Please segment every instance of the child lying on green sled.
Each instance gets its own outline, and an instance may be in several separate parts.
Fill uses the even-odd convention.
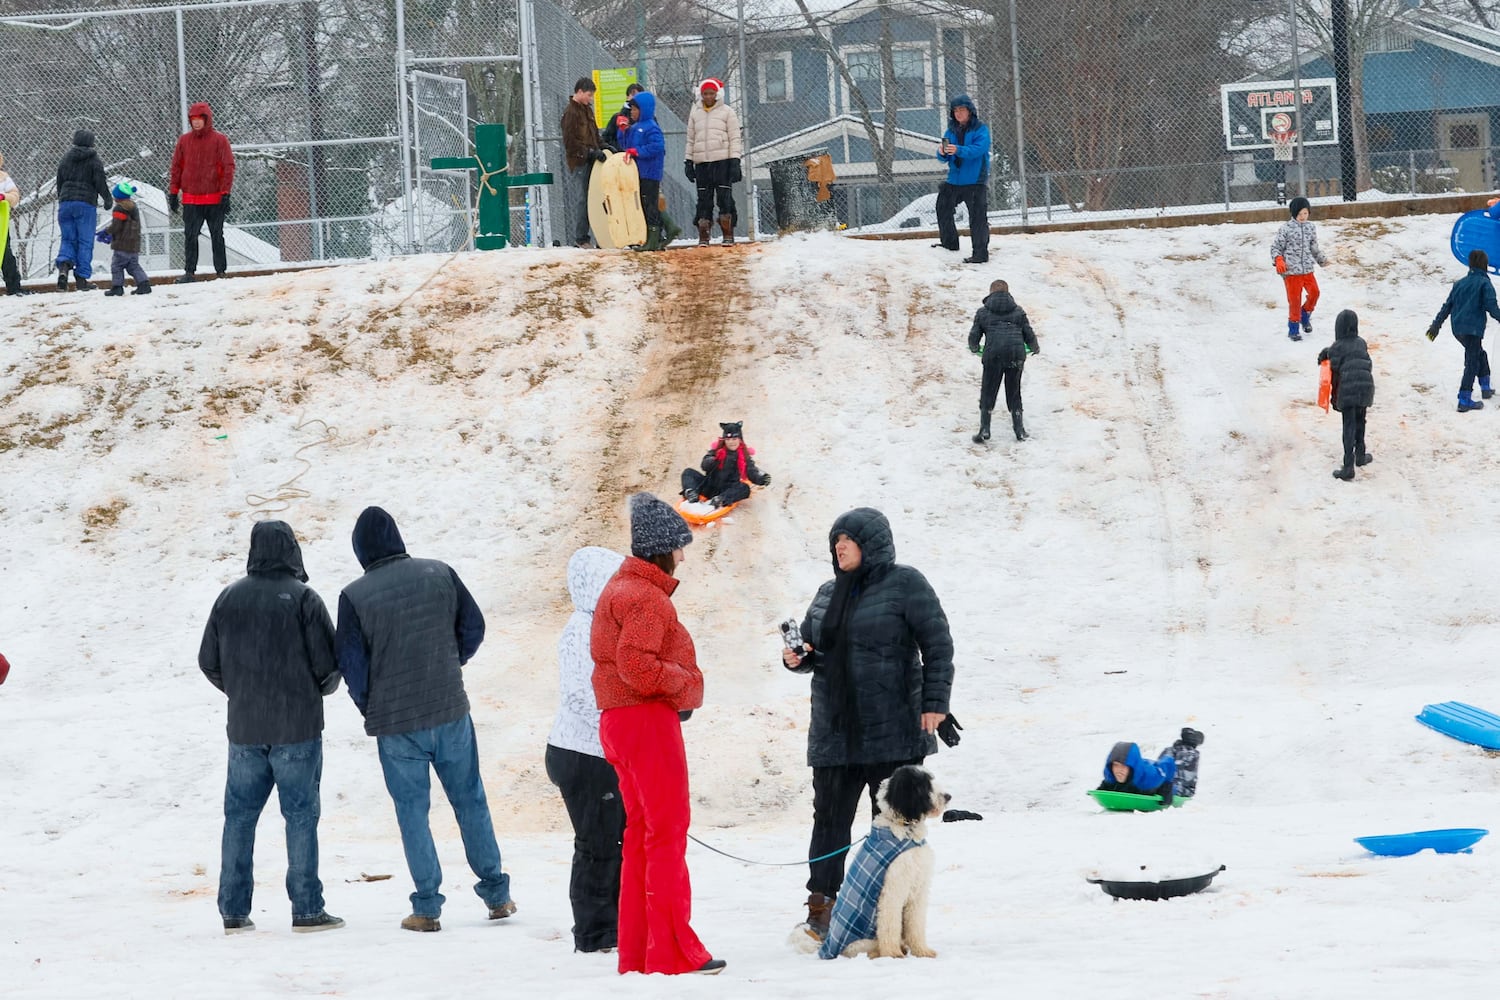
[[[1203,741],[1203,734],[1197,730],[1184,727],[1178,740],[1153,760],[1147,760],[1135,742],[1117,742],[1108,755],[1103,770],[1103,782],[1098,786],[1100,790],[1159,796],[1165,806],[1171,806],[1176,798],[1190,798],[1196,791],[1199,748]]]

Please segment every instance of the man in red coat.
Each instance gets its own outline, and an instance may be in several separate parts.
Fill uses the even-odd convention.
[[[224,239],[224,224],[229,208],[235,169],[234,157],[227,137],[213,128],[212,107],[206,102],[196,102],[189,109],[190,130],[180,137],[175,147],[171,165],[168,206],[175,215],[181,208],[185,229],[184,254],[184,273],[179,282],[193,282],[198,260],[200,234],[206,222],[209,230],[215,273],[222,278],[227,268],[227,258]]]

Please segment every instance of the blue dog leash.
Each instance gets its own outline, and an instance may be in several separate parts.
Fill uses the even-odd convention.
[[[688,839],[713,852],[740,862],[753,865],[773,867],[790,866],[797,866],[814,863],[835,857],[850,850],[867,838],[862,836],[849,845],[819,857],[805,860],[777,863],[756,861],[733,855],[707,844],[691,834],[688,834]]]

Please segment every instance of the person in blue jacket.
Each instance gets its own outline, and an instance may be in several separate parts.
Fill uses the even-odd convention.
[[[663,174],[665,155],[665,142],[663,134],[655,119],[656,97],[648,91],[641,91],[628,100],[635,120],[626,135],[624,154],[636,163],[638,170],[641,206],[647,225],[647,241],[639,250],[660,250],[666,248],[661,236],[662,223],[659,208],[660,186]]]
[[[1103,767],[1103,782],[1098,786],[1100,790],[1123,792],[1146,795],[1160,795],[1165,806],[1173,804],[1173,785],[1176,772],[1176,761],[1170,748],[1166,750],[1154,761],[1145,759],[1136,743],[1123,741],[1115,743]]]
[[[987,263],[989,236],[987,200],[987,188],[991,139],[988,127],[980,121],[974,102],[967,94],[960,94],[950,101],[950,118],[936,157],[948,164],[948,175],[937,192],[936,208],[940,245],[950,251],[960,251],[959,237],[954,218],[958,203],[966,205],[971,233],[972,253],[964,263]]]
[[[1482,409],[1483,403],[1472,399],[1473,382],[1478,378],[1483,400],[1494,396],[1488,359],[1482,345],[1486,324],[1486,314],[1500,321],[1500,307],[1494,287],[1487,273],[1489,258],[1483,249],[1475,249],[1470,252],[1468,259],[1469,273],[1453,285],[1448,296],[1426,333],[1429,342],[1435,340],[1444,321],[1451,317],[1452,334],[1464,348],[1464,364],[1457,406],[1458,412]]]

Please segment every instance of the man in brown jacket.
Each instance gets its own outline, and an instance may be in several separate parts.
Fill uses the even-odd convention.
[[[564,182],[564,198],[569,210],[563,215],[570,220],[574,245],[583,248],[592,247],[588,211],[588,194],[590,177],[593,163],[605,159],[593,111],[596,86],[591,77],[581,77],[575,84],[574,92],[562,116],[561,127],[565,161]]]

